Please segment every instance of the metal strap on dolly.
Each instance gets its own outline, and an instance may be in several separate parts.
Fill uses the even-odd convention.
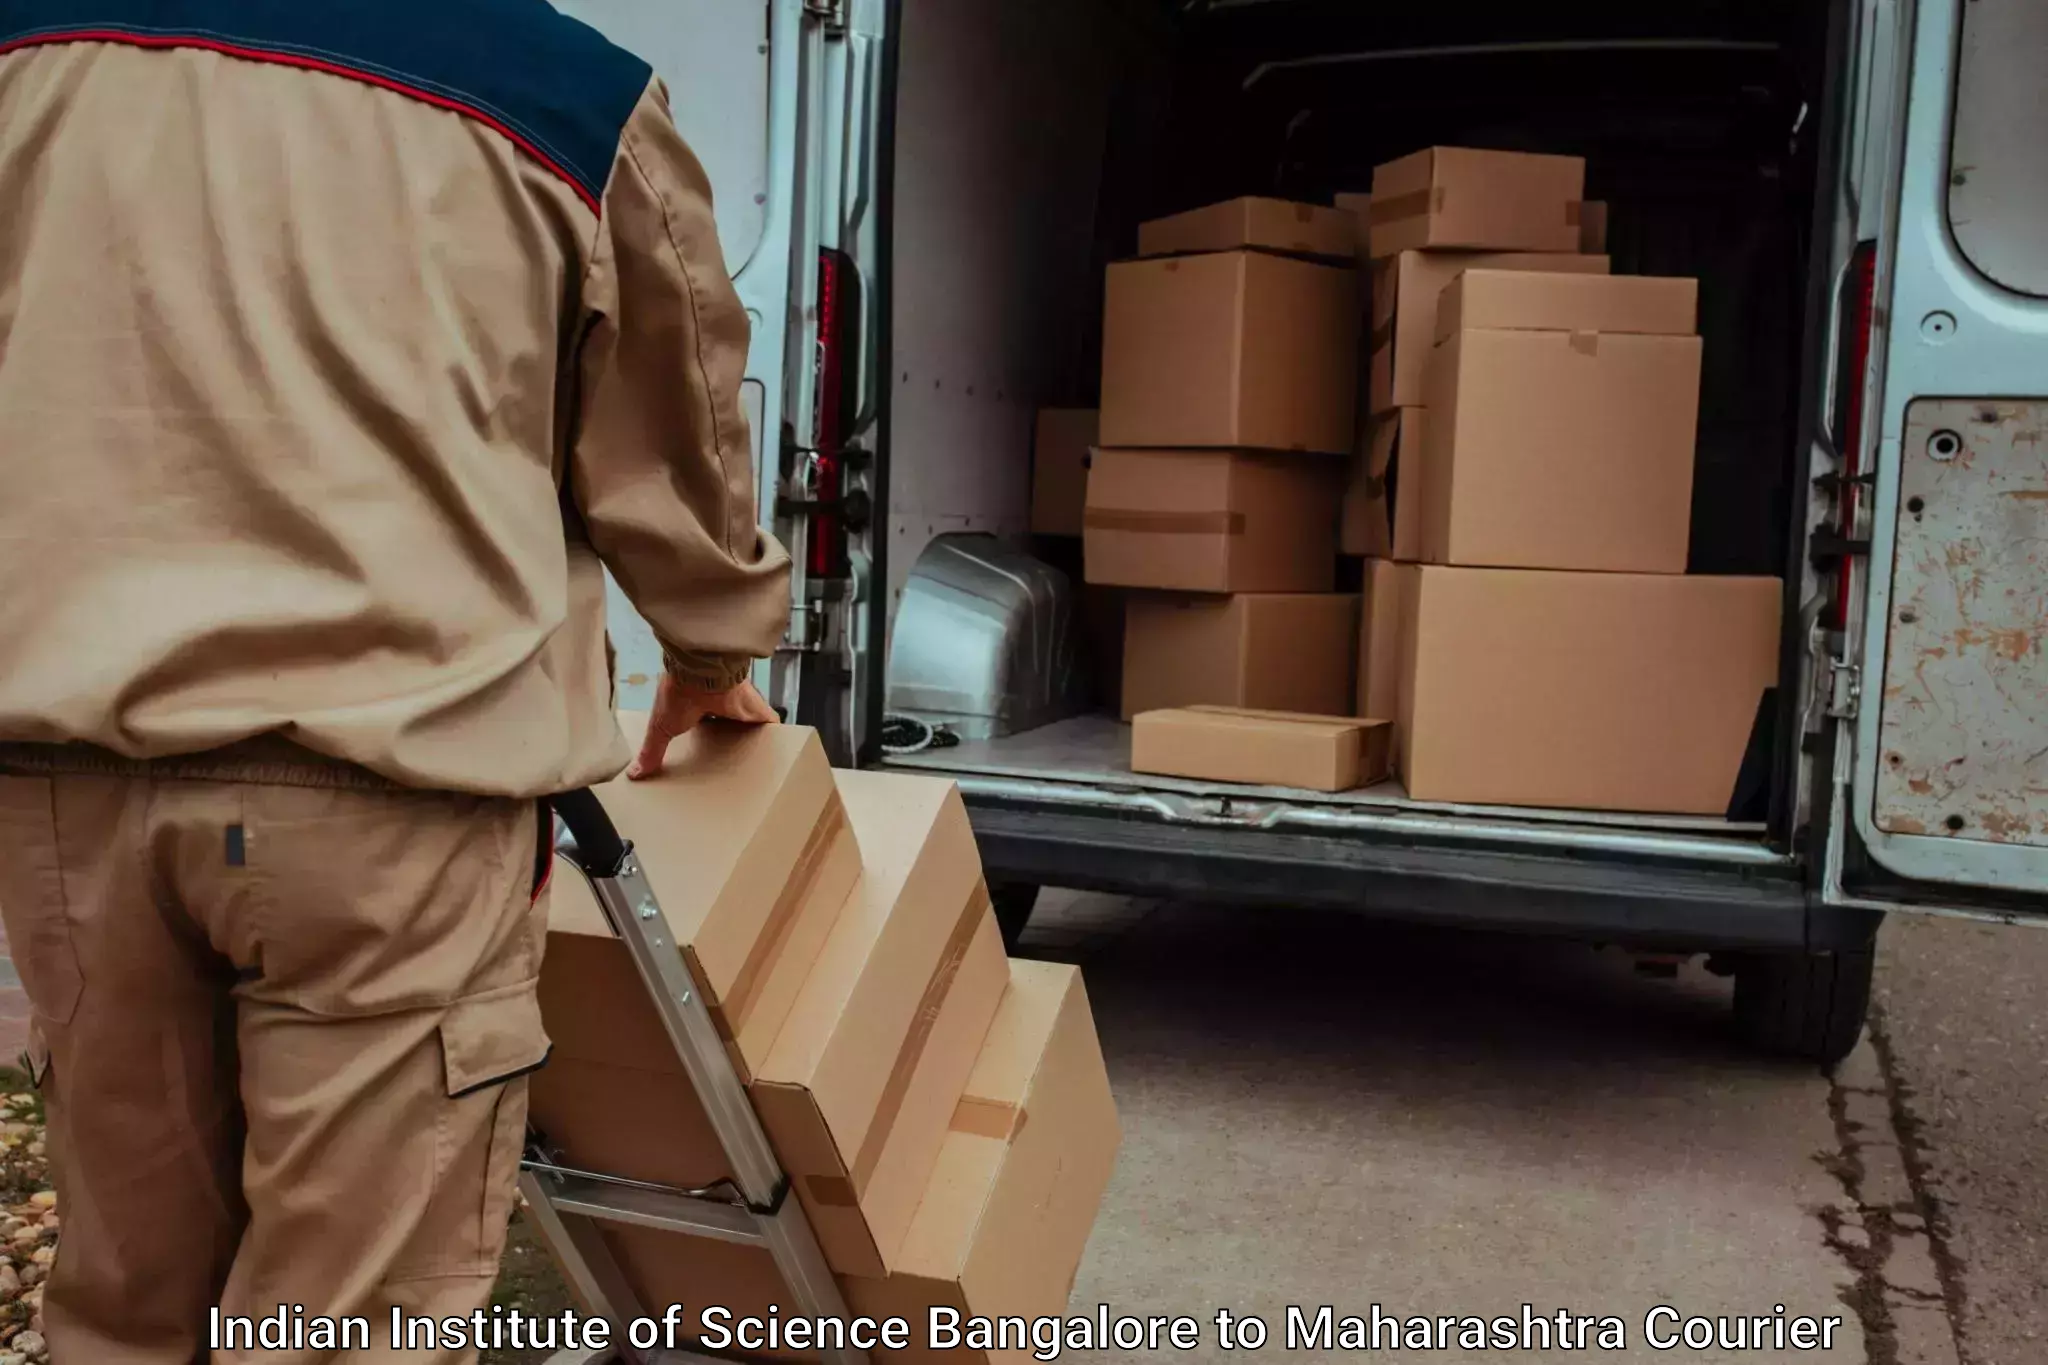
[[[601,1234],[603,1224],[631,1225],[719,1240],[768,1250],[794,1300],[785,1307],[808,1316],[846,1318],[845,1304],[798,1199],[794,1197],[658,904],[631,844],[620,836],[595,794],[586,789],[555,798],[557,851],[581,870],[618,938],[624,943],[727,1157],[732,1177],[702,1190],[682,1190],[568,1168],[538,1143],[531,1144],[519,1178],[529,1215],[590,1309],[611,1322],[613,1345],[601,1351],[560,1351],[547,1365],[597,1365],[616,1360],[655,1365],[716,1359],[696,1352],[634,1348],[626,1339],[627,1325],[637,1317],[658,1316],[664,1306],[640,1304]],[[866,1365],[866,1353],[849,1349],[823,1353],[830,1365]]]

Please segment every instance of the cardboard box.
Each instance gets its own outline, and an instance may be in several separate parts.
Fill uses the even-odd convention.
[[[1367,193],[1342,193],[1334,196],[1335,208],[1353,215],[1354,255],[1361,264],[1370,259],[1371,207],[1371,195]]]
[[[646,781],[615,780],[595,789],[618,830],[633,842],[670,928],[705,995],[744,1079],[768,1054],[819,951],[860,878],[861,854],[834,781],[833,770],[814,731],[796,726],[740,727],[711,722],[673,742],[664,773]],[[580,876],[554,883],[548,964],[610,960],[610,976],[633,970]],[[620,713],[619,722],[636,750],[645,732],[645,713]],[[572,1040],[583,1035],[582,1020],[563,1017]],[[558,976],[556,988],[575,984]]]
[[[1438,344],[1432,359],[1424,459],[1423,560],[1444,564],[1678,574],[1687,566],[1702,347],[1697,336],[1467,325]],[[1624,326],[1677,325],[1682,313],[1661,281],[1469,271],[1447,291],[1442,310],[1456,317],[1532,323],[1544,316],[1606,320]],[[1579,287],[1593,284],[1633,287],[1597,296]],[[1554,313],[1527,306],[1543,299],[1558,307]]]
[[[817,951],[788,1019],[748,1085],[749,1095],[832,1266],[842,1273],[881,1275],[891,1269],[938,1159],[954,1109],[1006,988],[1007,966],[963,806],[951,782],[909,775],[841,771],[835,776],[867,866],[851,901]],[[550,945],[542,982],[542,1009],[556,1052],[531,1083],[533,1120],[573,1166],[634,1179],[702,1186],[731,1174],[701,1105],[621,944],[598,937],[603,915],[578,876],[559,877],[550,888]]]
[[[1090,474],[1084,545],[1086,579],[1091,583],[1203,592],[1328,592],[1334,585],[1336,530],[1329,515],[1343,472],[1338,462],[1317,457],[1225,450],[1104,450],[1098,451]]]
[[[1250,251],[1114,263],[1108,270],[1100,444],[1113,447],[1232,448],[1345,454],[1351,449],[1355,431],[1360,315],[1356,270]]]
[[[1082,534],[1090,449],[1097,443],[1099,413],[1092,409],[1045,409],[1038,412],[1034,445],[1031,526],[1033,534],[1055,536],[1077,536]]]
[[[1143,223],[1138,230],[1138,254],[1143,257],[1252,249],[1348,261],[1355,258],[1356,219],[1346,210],[1264,197],[1244,197]]]
[[[850,1312],[879,1319],[902,1317],[911,1324],[910,1349],[871,1352],[877,1362],[928,1365],[1015,1359],[1019,1352],[935,1351],[925,1346],[929,1308],[942,1304],[969,1316],[1051,1316],[1064,1311],[1121,1142],[1118,1121],[1080,973],[1071,965],[1013,960],[1008,990],[953,1117],[938,1164],[905,1241],[898,1268],[884,1279],[840,1277]],[[795,1308],[764,1251],[646,1229],[620,1228],[613,1235],[627,1279],[643,1304],[684,1303],[688,1325],[705,1306],[723,1306],[737,1315],[763,1315],[778,1306],[786,1318]],[[768,1359],[817,1360],[816,1351],[763,1352]]]
[[[1698,285],[1692,278],[1522,271],[1473,268],[1453,279],[1440,298],[1433,342],[1441,343],[1463,330],[1535,330],[1624,335],[1691,336],[1696,332]]]
[[[1366,561],[1362,596],[1359,656],[1357,666],[1357,716],[1369,719],[1398,720],[1402,712],[1401,695],[1403,676],[1402,641],[1402,614],[1409,590],[1407,584],[1418,566],[1378,559]],[[1391,762],[1399,763],[1400,734],[1397,728],[1390,745]]]
[[[1421,566],[1405,577],[1400,763],[1410,796],[1418,800],[1719,816],[1727,811],[1762,696],[1777,683],[1782,584],[1766,578],[1548,572]]]
[[[1226,597],[1190,597],[1134,593],[1127,603],[1122,718],[1128,721],[1143,711],[1209,704],[1326,715],[1348,715],[1353,695],[1359,597],[1345,594],[1242,594]]]
[[[1574,252],[1580,250],[1585,161],[1580,157],[1436,147],[1376,167],[1372,189],[1372,256],[1380,259],[1402,251],[1446,248],[1515,251]]]
[[[1363,454],[1350,463],[1342,504],[1340,547],[1343,554],[1412,561],[1421,558],[1424,505],[1422,466],[1424,455],[1426,409],[1406,408],[1382,415],[1370,424]]]
[[[1585,201],[1581,208],[1579,252],[1591,254],[1607,253],[1608,248],[1608,204],[1600,201]]]
[[[1131,769],[1135,772],[1329,792],[1345,791],[1382,780],[1386,776],[1392,721],[1329,717],[1225,707],[1199,706],[1141,713],[1133,721]]]
[[[1007,985],[1007,963],[964,807],[952,782],[903,774],[838,770],[835,776],[865,863],[862,884],[823,946],[784,1027],[750,1090],[764,1126],[800,1196],[831,1266],[838,1272],[879,1276],[891,1268],[944,1143],[947,1126]]]
[[[1453,280],[1468,269],[1507,270],[1606,274],[1611,266],[1607,256],[1531,253],[1484,253],[1407,251],[1373,266],[1371,355],[1369,360],[1370,410],[1374,415],[1424,404],[1428,362],[1436,337],[1440,296]]]

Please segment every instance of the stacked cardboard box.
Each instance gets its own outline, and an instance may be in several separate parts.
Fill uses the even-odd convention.
[[[947,1304],[974,1313],[1045,1315],[1062,1310],[1119,1143],[1117,1123],[1085,995],[1074,969],[1006,960],[963,807],[951,782],[905,775],[832,771],[813,732],[791,726],[744,730],[706,727],[675,744],[667,773],[646,783],[614,782],[600,793],[615,822],[639,849],[675,940],[709,1005],[770,1140],[854,1309],[922,1319],[924,1305]],[[540,999],[555,1052],[532,1084],[531,1120],[569,1166],[671,1186],[708,1186],[732,1174],[633,965],[579,876],[554,878]],[[766,1254],[662,1232],[613,1228],[603,1234],[643,1305],[791,1306]],[[1008,1264],[1026,1246],[1029,1265]]]
[[[1614,276],[1589,247],[1604,244],[1606,215],[1578,203],[1584,168],[1574,160],[1432,150],[1382,167],[1374,179],[1372,249],[1385,258],[1373,303],[1380,326],[1372,369],[1376,430],[1354,473],[1355,498],[1383,521],[1387,508],[1372,499],[1392,471],[1396,490],[1385,555],[1366,564],[1357,704],[1360,715],[1396,719],[1395,758],[1410,795],[1420,800],[1724,815],[1761,698],[1776,678],[1780,586],[1776,579],[1686,577],[1701,354],[1694,280]],[[1546,255],[1469,255],[1482,247]]]
[[[1107,286],[1099,443],[1089,473],[1084,521],[1085,575],[1090,585],[1127,588],[1121,710],[1126,720],[1147,709],[1209,703],[1340,714],[1349,709],[1357,599],[1334,593],[1342,458],[1355,444],[1361,315],[1356,216],[1345,210],[1250,197],[1147,223],[1139,230],[1140,257],[1111,266]]]
[[[1587,232],[1583,159],[1433,147],[1379,168],[1366,208],[1365,254],[1371,258],[1370,327],[1366,413],[1344,493],[1342,548],[1345,554],[1412,562],[1420,558],[1420,470],[1427,424],[1425,376],[1433,344],[1440,295],[1460,273],[1470,268],[1606,273],[1610,262],[1588,243],[1604,243],[1604,204],[1592,216],[1598,230]]]

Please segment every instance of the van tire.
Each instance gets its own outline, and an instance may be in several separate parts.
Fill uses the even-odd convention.
[[[1014,954],[1018,943],[1030,920],[1040,888],[1037,884],[998,882],[989,885],[989,894],[1006,954]]]
[[[1747,1044],[1770,1055],[1801,1060],[1830,1069],[1847,1057],[1862,1035],[1871,1003],[1876,953],[1874,945],[1842,951],[1747,955],[1735,969],[1734,1013],[1737,1030]]]

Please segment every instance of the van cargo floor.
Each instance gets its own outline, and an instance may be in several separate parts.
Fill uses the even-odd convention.
[[[1753,839],[1765,832],[1765,825],[1710,817],[1462,805],[1411,801],[1398,780],[1337,794],[1282,788],[1202,781],[1133,773],[1129,768],[1130,727],[1109,716],[1089,714],[1000,739],[962,742],[956,746],[885,758],[885,766],[1033,783],[1055,791],[1062,784],[1084,789],[1166,793],[1195,798],[1240,798],[1298,806],[1378,808],[1462,818],[1476,817]],[[1033,794],[1047,798],[1053,793],[1042,789]]]

